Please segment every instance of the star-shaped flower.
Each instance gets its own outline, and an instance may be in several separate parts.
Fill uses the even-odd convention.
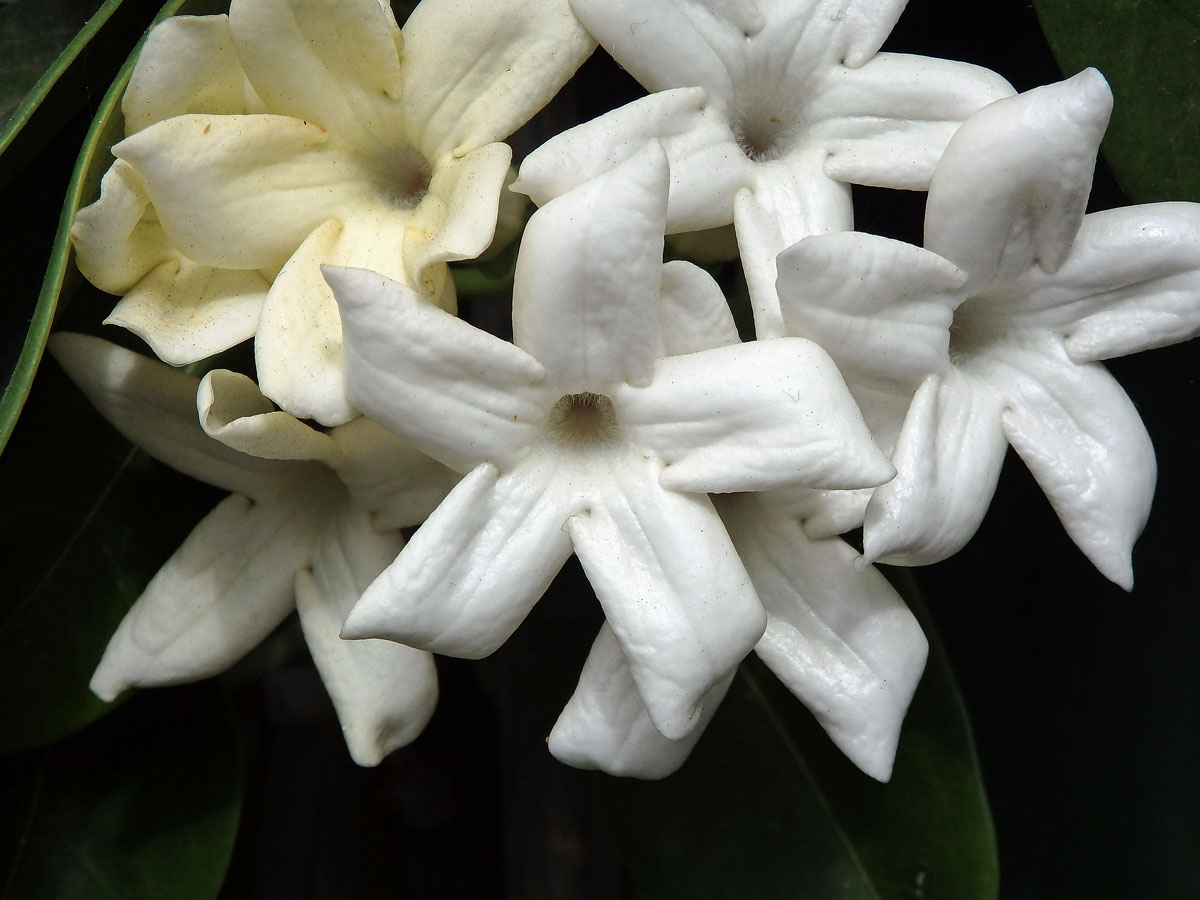
[[[234,0],[228,18],[174,19],[158,26],[124,105],[131,122],[129,136],[113,148],[119,171],[102,206],[75,236],[81,255],[103,271],[119,269],[131,240],[148,276],[165,272],[145,267],[183,258],[206,270],[236,270],[237,288],[174,282],[152,292],[160,301],[194,307],[224,300],[237,308],[237,328],[226,311],[203,319],[221,321],[222,343],[256,327],[256,363],[261,389],[288,412],[333,426],[355,415],[344,394],[338,312],[318,269],[322,263],[364,266],[417,286],[427,297],[454,305],[444,261],[475,257],[491,242],[499,195],[512,153],[500,141],[543,105],[594,46],[562,0],[423,0],[400,31],[386,2],[378,0]],[[143,328],[182,327],[183,314],[139,318]],[[243,282],[271,283],[264,300]],[[147,252],[144,241],[162,234],[166,245]],[[255,320],[248,311],[260,301],[261,315]]]
[[[611,172],[547,205],[533,216],[523,239],[514,288],[514,344],[490,336],[424,302],[406,286],[362,270],[325,270],[344,313],[349,395],[371,417],[465,477],[352,610],[342,634],[351,637],[383,636],[452,656],[479,657],[494,651],[518,625],[574,550],[601,602],[656,730],[678,739],[698,725],[705,693],[728,675],[764,632],[765,614],[707,492],[752,491],[794,482],[844,488],[881,483],[891,475],[827,355],[810,342],[790,338],[666,357],[662,334],[712,328],[707,311],[725,310],[718,288],[699,268],[661,262],[668,170],[662,149],[654,142]]]
[[[672,233],[735,224],[760,339],[783,334],[774,287],[776,253],[806,236],[852,228],[852,210],[847,182],[923,190],[948,139],[970,113],[1013,90],[1000,76],[972,65],[910,55],[877,52],[904,7],[904,0],[725,0],[715,3],[692,0],[571,0],[577,15],[613,57],[653,94],[554,138],[524,161],[517,185],[540,204],[598,174],[637,150],[650,136],[661,139],[670,159],[672,182],[667,227]]]
[[[865,512],[864,557],[906,564],[932,563],[957,551],[975,533],[994,491],[1007,444],[1016,449],[1049,499],[1069,534],[1103,574],[1127,589],[1132,585],[1131,549],[1146,520],[1155,483],[1154,451],[1134,406],[1099,361],[1184,340],[1200,331],[1200,205],[1168,202],[1084,214],[1098,149],[1111,109],[1111,95],[1100,73],[1089,69],[1068,80],[994,103],[969,120],[951,141],[930,185],[923,249],[867,235],[849,234],[809,238],[779,256],[779,290],[789,331],[815,339],[835,357],[847,380],[880,397],[899,397],[906,414],[891,417],[897,479],[874,491]]]
[[[246,377],[216,370],[198,384],[194,377],[96,338],[61,333],[50,340],[53,353],[109,422],[146,452],[188,475],[232,492],[194,530],[153,579],[120,624],[92,678],[92,690],[108,701],[132,686],[155,686],[193,681],[220,673],[263,639],[296,608],[312,655],[335,706],[353,759],[363,765],[376,765],[389,751],[414,739],[431,716],[438,692],[431,655],[386,641],[347,642],[338,637],[343,619],[364,588],[404,546],[399,527],[419,523],[453,485],[453,475],[362,417],[325,435],[274,409]]]

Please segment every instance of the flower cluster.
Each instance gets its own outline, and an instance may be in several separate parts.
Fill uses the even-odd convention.
[[[1183,340],[1200,331],[1200,207],[1178,202],[1084,214],[1112,96],[1095,70],[1018,96],[998,74],[965,64],[879,51],[905,3],[847,4],[830,0],[423,0],[401,29],[382,0],[234,0],[228,16],[170,19],[151,33],[123,102],[127,131],[96,203],[80,213],[73,234],[79,267],[96,285],[122,296],[111,315],[174,367],[198,361],[254,337],[255,379],[217,368],[200,379],[90,337],[59,335],[52,349],[104,414],[135,443],[180,470],[231,492],[158,573],[114,635],[92,681],[100,696],[218,673],[259,641],[295,606],[357,762],[371,764],[421,731],[437,698],[431,653],[482,658],[511,636],[571,554],[578,557],[606,616],[573,695],[549,734],[550,751],[568,764],[660,778],[683,764],[748,652],[757,652],[863,772],[886,781],[928,646],[916,619],[871,562],[921,566],[952,555],[972,537],[988,507],[1008,445],[1024,459],[1076,543],[1107,578],[1132,587],[1131,548],[1146,519],[1155,478],[1153,450],[1134,407],[1099,361]],[[511,343],[458,318],[448,261],[475,259],[492,241],[511,152],[502,140],[550,99],[598,42],[648,89],[646,97],[557,135],[523,160],[514,187],[538,204],[521,240],[513,290]],[[665,236],[732,226],[752,308],[756,340],[741,341],[723,291],[702,267],[664,257]],[[849,184],[928,191],[924,248],[854,231]],[[862,527],[861,553],[838,535]]]

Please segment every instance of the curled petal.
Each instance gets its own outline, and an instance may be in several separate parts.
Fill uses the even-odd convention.
[[[739,343],[740,339],[730,308],[716,282],[703,268],[681,260],[673,260],[663,266],[658,320],[659,351],[655,356],[669,356],[680,355]]]

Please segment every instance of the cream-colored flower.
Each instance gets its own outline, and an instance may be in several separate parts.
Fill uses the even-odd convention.
[[[498,198],[512,153],[502,140],[545,103],[594,46],[562,0],[424,0],[401,29],[380,0],[234,0],[228,16],[172,19],[155,29],[124,102],[129,136],[112,149],[118,158],[97,208],[83,213],[74,237],[84,271],[108,289],[135,282],[140,297],[119,309],[115,321],[136,325],[153,346],[179,345],[181,339],[161,331],[188,330],[193,350],[172,353],[172,363],[202,355],[254,331],[258,378],[263,392],[290,413],[333,426],[356,414],[344,396],[338,311],[318,268],[324,263],[365,267],[392,276],[453,307],[445,261],[475,257],[490,244],[495,226]],[[156,316],[144,308],[155,302],[172,309]]]

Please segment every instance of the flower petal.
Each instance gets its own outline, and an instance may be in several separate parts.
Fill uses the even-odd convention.
[[[730,308],[715,280],[704,269],[682,260],[674,260],[663,265],[657,329],[660,343],[656,356],[674,356],[741,343]]]
[[[442,654],[471,658],[487,656],[503,643],[533,607],[572,552],[564,524],[573,509],[554,487],[552,466],[532,456],[502,478],[493,465],[482,465],[464,478],[416,533],[394,563],[367,589],[347,619],[342,634],[348,638],[382,637]]]
[[[301,570],[296,577],[296,605],[309,650],[336,709],[351,756],[358,765],[377,766],[388,753],[415,740],[432,716],[437,700],[437,679],[432,654],[388,641],[345,641],[339,633],[346,615],[370,582],[395,558],[405,543],[398,533],[378,533],[369,524],[365,513],[346,506],[323,530],[309,570]]]
[[[715,227],[732,222],[735,192],[750,183],[753,164],[738,147],[724,111],[710,105],[703,89],[688,87],[651,94],[555,136],[524,159],[514,189],[528,194],[539,206],[608,171],[641,150],[649,139],[659,139],[667,155],[671,180],[666,225],[668,233]]]
[[[394,433],[452,469],[463,474],[486,460],[508,469],[532,441],[554,398],[547,396],[541,384],[545,372],[538,362],[515,346],[482,331],[424,301],[412,289],[366,270],[327,268],[323,271],[340,305],[345,335],[345,364],[352,402]]]
[[[1088,69],[1069,79],[996,102],[969,119],[951,140],[932,180],[926,211],[925,247],[955,263],[970,275],[972,292],[982,292],[991,282],[1012,278],[1035,264],[1053,273],[1068,256],[1083,217],[1097,152],[1112,106],[1112,96],[1104,79],[1095,69]]]
[[[403,100],[407,131],[429,158],[439,161],[448,156],[459,157],[486,144],[505,139],[545,105],[591,53],[596,45],[571,12],[566,0],[422,0],[404,25],[404,52],[401,63],[405,88]]]
[[[821,0],[811,16],[818,21],[826,20],[836,23],[834,37],[830,42],[835,58],[852,67],[862,66],[877,52],[894,27],[908,0]],[[789,0],[782,0],[781,6],[791,6]]]
[[[589,654],[575,691],[557,720],[548,739],[549,751],[559,760],[576,768],[597,769],[613,775],[651,779],[663,778],[677,770],[691,752],[732,682],[733,674],[718,682],[703,699],[699,723],[689,734],[678,740],[667,739],[654,726],[639,693],[627,660],[608,623],[602,626]]]
[[[426,520],[459,480],[458,475],[401,440],[367,417],[361,416],[329,432],[340,449],[340,458],[333,466],[357,504],[371,512],[375,529],[383,531],[415,526]]]
[[[777,278],[776,257],[781,251],[808,236],[852,229],[853,219],[849,188],[828,178],[822,171],[823,150],[811,147],[785,158],[756,166],[753,189],[740,191],[735,200],[734,222],[754,315],[756,337],[761,340],[785,335],[775,284]]]
[[[891,478],[894,472],[873,442],[859,412],[831,360],[816,344],[793,337],[736,345],[660,360],[648,388],[621,387],[613,396],[632,443],[649,449],[667,464],[660,475],[663,486],[673,490],[700,492],[753,491],[798,484],[810,486],[850,488],[873,486]]]
[[[291,467],[258,459],[236,451],[207,436],[199,425],[195,402],[198,379],[186,373],[95,337],[59,332],[49,338],[48,349],[93,404],[120,433],[155,458],[188,475],[215,486],[256,498],[270,496],[282,478],[290,477]]]
[[[891,459],[898,473],[895,479],[876,490],[867,508],[864,525],[864,560],[906,565],[925,565],[945,559],[963,547],[979,527],[995,489],[1007,446],[1000,425],[1003,398],[989,386],[950,368],[940,376],[932,374],[915,394]]]
[[[118,302],[103,323],[124,327],[141,337],[163,361],[176,366],[186,365],[210,357],[254,336],[270,285],[258,271],[219,269],[195,263],[185,257],[178,256],[162,263],[143,278]]]
[[[1155,454],[1139,415],[1124,391],[1100,364],[1074,364],[1055,336],[1029,336],[1023,344],[1009,343],[982,360],[998,383],[1003,379],[1007,404],[1002,420],[1005,435],[1032,472],[1074,542],[1106,577],[1129,591],[1133,583],[1131,556],[1133,545],[1147,520],[1156,480]]]
[[[826,174],[841,181],[902,189],[927,190],[935,167],[949,141],[965,119],[989,103],[1015,93],[1006,80],[988,69],[964,63],[905,54],[880,53],[858,68],[832,67],[808,108],[814,137],[818,135],[830,150],[823,167]]]
[[[1086,216],[1067,261],[1052,276],[1035,267],[1010,288],[1013,306],[1033,321],[1066,336],[1067,353],[1078,363],[1120,356],[1188,340],[1200,331],[1200,205],[1188,203],[1158,203],[1104,211]]]
[[[318,523],[324,514],[322,495],[312,482],[302,496],[284,500],[281,496],[257,504],[240,495],[229,496],[204,519],[154,577],[115,632],[91,681],[92,691],[109,701],[128,687],[177,684],[205,678],[224,670],[267,636],[293,608],[293,583],[296,571],[308,564]]]
[[[157,24],[151,31],[141,50],[121,103],[127,136],[133,134],[153,124],[178,115],[197,113],[228,115],[246,113],[245,92],[246,77],[235,52],[227,15],[175,16]]]
[[[398,120],[402,81],[397,45],[399,32],[388,5],[372,0],[238,0],[230,6],[230,25],[239,58],[253,87],[272,112],[314,123],[361,148],[394,141],[396,134],[404,134]]]
[[[961,301],[953,292],[965,282],[965,275],[939,256],[906,243],[857,232],[808,237],[779,254],[777,287],[788,334],[813,340],[831,355],[848,381],[882,389],[915,391],[926,376],[947,366],[953,308]]]
[[[721,97],[728,98],[733,91],[729,69],[740,69],[747,36],[762,29],[764,21],[754,4],[723,0],[705,3],[688,0],[681,2],[657,2],[650,6],[638,0],[572,0],[571,5],[580,20],[606,50],[649,91],[656,92],[679,87],[701,86]]]
[[[513,317],[514,342],[544,364],[552,391],[567,394],[589,391],[605,393],[616,383],[647,384],[658,342],[655,325],[661,281],[664,222],[668,184],[668,164],[660,146],[654,141],[612,171],[547,204],[532,217],[525,231],[515,273]]]
[[[144,185],[128,163],[117,159],[102,178],[100,198],[77,214],[70,233],[77,266],[90,282],[108,293],[123,294],[159,265],[178,256],[178,252],[170,243],[152,211],[147,210],[150,201]]]
[[[255,383],[244,375],[226,370],[212,370],[201,380],[196,399],[200,422],[206,434],[232,448],[262,458],[288,460],[317,460],[330,464],[339,462],[342,449],[329,435],[313,428],[284,412],[277,411],[272,403],[264,397]]]
[[[369,203],[367,182],[351,159],[328,142],[328,133],[317,125],[284,116],[262,115],[229,116],[183,115],[153,125],[115,145],[112,152],[132,165],[143,182],[169,238],[189,259],[224,268],[278,268],[318,224]]]
[[[573,516],[566,523],[577,554],[621,646],[653,725],[668,739],[679,740],[701,725],[705,695],[719,682],[727,678],[761,635],[766,619],[742,565],[709,500],[705,496],[676,494],[658,486],[656,466],[616,463],[612,467],[613,485],[597,491],[590,510]]]
[[[856,568],[856,551],[838,538],[810,541],[796,522],[757,494],[716,498],[717,506],[768,614],[768,625],[755,651],[813,713],[834,742],[861,770],[881,781],[889,780],[902,721],[925,665],[929,645],[918,623],[897,593],[875,567]]]

